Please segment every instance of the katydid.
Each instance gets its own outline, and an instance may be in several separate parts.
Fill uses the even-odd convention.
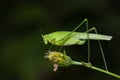
[[[71,31],[58,31],[54,32],[44,35],[42,35],[44,42],[46,45],[48,42],[51,43],[53,45],[59,46],[63,46],[76,45],[76,44],[79,45],[83,45],[86,41],[87,39],[88,43],[88,64],[90,61],[90,46],[89,39],[92,40],[98,40],[99,45],[102,55],[104,63],[106,70],[108,70],[107,67],[107,66],[103,50],[101,44],[99,40],[105,40],[110,41],[112,38],[112,36],[107,35],[97,34],[97,31],[95,27],[92,28],[88,30],[88,20],[86,19],[84,19],[76,28]],[[84,23],[86,22],[86,25],[87,31],[83,32],[75,32],[79,27],[80,29],[80,26]],[[96,32],[94,33],[87,33],[91,31],[93,30]]]
[[[42,35],[45,45],[46,44],[49,42],[50,43],[57,46],[64,46],[75,45],[75,44],[79,45],[83,45],[86,41],[87,39],[96,40],[108,40],[108,41],[112,39],[112,36],[105,35],[97,34],[97,31],[95,27],[92,28],[88,30],[88,26],[87,29],[87,31],[85,32],[75,32],[82,24],[86,22],[86,26],[88,22],[87,19],[85,19],[72,31],[58,31],[54,32],[44,35]],[[87,33],[93,30],[95,30],[95,33]]]
[[[64,46],[75,45],[75,44],[79,45],[83,45],[86,41],[87,38],[88,40],[87,33],[78,32],[74,32],[70,35],[68,40],[65,42],[63,41],[66,39],[65,37],[72,32],[68,31],[56,31],[58,32],[54,32],[46,35],[43,35],[43,39],[45,44],[49,43],[48,42],[55,45],[60,46]],[[112,36],[102,35],[98,34],[88,33],[89,37],[89,39],[94,40],[109,40],[107,41],[111,40]],[[64,45],[63,43],[64,42]]]

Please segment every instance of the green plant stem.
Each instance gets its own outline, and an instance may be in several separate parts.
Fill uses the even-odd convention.
[[[114,73],[110,72],[100,68],[93,66],[89,63],[82,62],[72,61],[72,65],[80,65],[94,70],[104,73],[108,75],[110,75],[119,79],[120,79],[120,75],[118,75]]]

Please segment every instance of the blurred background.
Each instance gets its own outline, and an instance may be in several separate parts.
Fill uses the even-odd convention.
[[[53,68],[51,63],[46,59],[44,59],[44,54],[48,51],[49,45],[45,45],[42,40],[41,33],[43,34],[47,34],[51,32],[62,30],[66,30],[70,31],[74,29],[80,22],[86,18],[88,19],[89,23],[89,28],[93,27],[93,26],[97,28],[98,32],[99,33],[113,36],[113,39],[110,41],[101,41],[106,58],[107,63],[109,71],[119,74],[120,74],[120,53],[119,55],[120,49],[120,14],[120,4],[119,0],[38,0],[21,1],[19,0],[1,0],[0,3],[0,80],[97,80],[117,80],[117,79],[96,71],[92,70],[79,66],[71,66],[67,68],[59,68],[57,72],[53,72]],[[71,56],[73,60],[80,61],[87,61],[87,44],[86,44],[82,46],[73,46],[65,47],[66,51],[67,51],[67,55]],[[103,62],[97,41],[91,41],[91,63],[96,66],[104,69],[104,65]],[[81,31],[81,32],[86,30],[85,25],[76,31]]]

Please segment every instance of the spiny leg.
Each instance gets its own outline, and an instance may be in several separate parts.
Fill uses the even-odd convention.
[[[59,51],[61,51],[65,42],[69,39],[73,32],[75,32],[79,27],[80,29],[81,25],[83,25],[85,22],[86,26],[86,30],[87,31],[88,31],[88,21],[86,18],[75,28],[74,28],[72,32],[64,37],[63,40],[64,38],[63,43]],[[86,32],[87,33],[87,36],[88,40],[87,38],[88,46],[87,44],[88,48],[88,63],[90,63],[90,47],[89,34]]]
[[[108,69],[105,57],[102,46],[100,40],[98,40],[98,42],[100,49],[103,60],[104,64],[106,70],[108,71]],[[97,35],[97,29],[94,27],[90,29],[85,32],[87,33],[94,30]],[[88,55],[88,57],[89,57],[89,56]]]

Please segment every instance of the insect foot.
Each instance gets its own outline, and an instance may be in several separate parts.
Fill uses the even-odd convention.
[[[92,64],[90,63],[86,63],[82,61],[83,62],[81,62],[83,66],[90,68],[92,67]]]

